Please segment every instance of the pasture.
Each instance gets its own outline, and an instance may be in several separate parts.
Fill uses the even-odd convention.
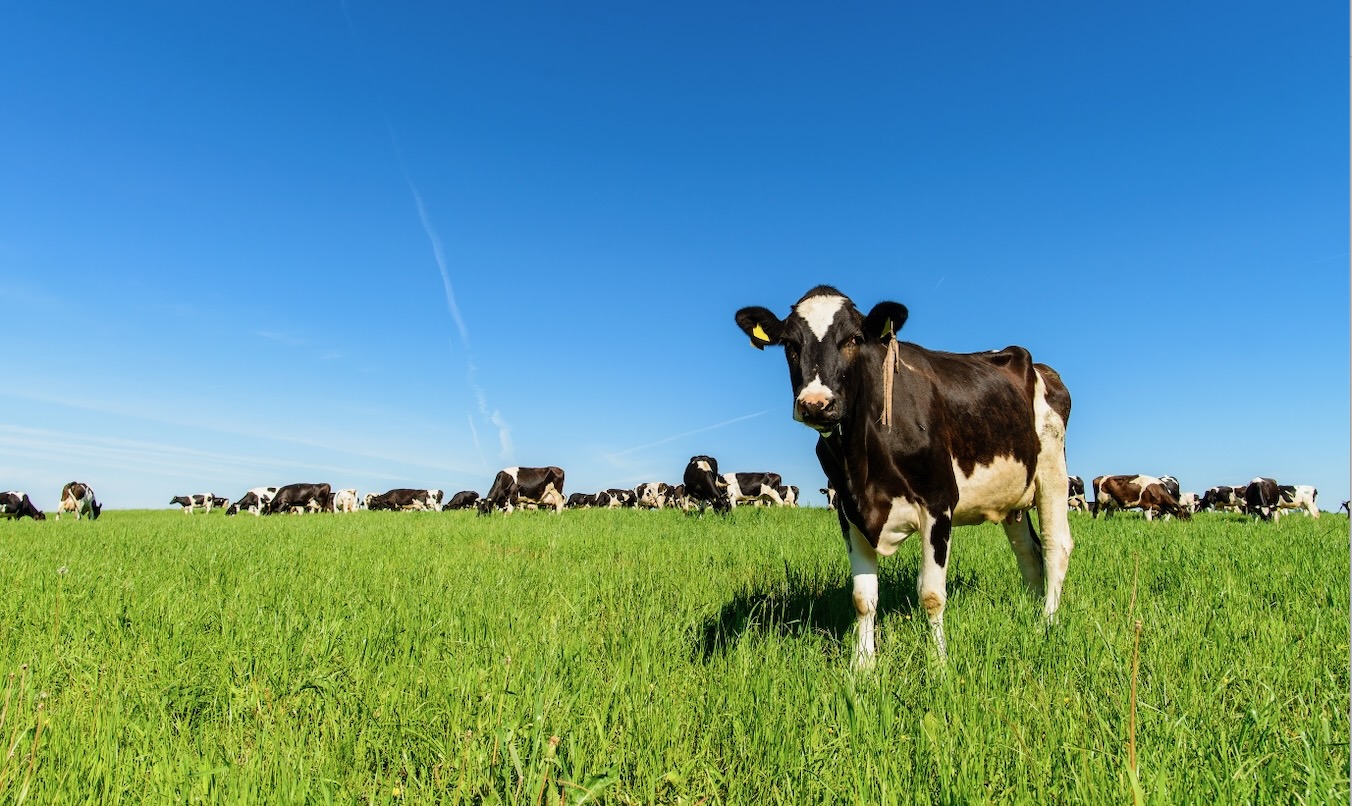
[[[1187,523],[1071,515],[1076,544],[1058,622],[1048,629],[1026,596],[1002,530],[989,526],[955,532],[946,617],[949,663],[936,666],[923,613],[915,604],[916,539],[882,565],[878,665],[868,673],[849,671],[853,619],[848,564],[834,515],[824,510],[739,509],[727,518],[662,511],[585,511],[476,518],[471,512],[188,518],[175,511],[108,511],[98,522],[0,522],[0,656],[6,681],[0,713],[0,802],[670,803],[911,803],[1348,802],[1349,541],[1347,517],[1286,517],[1277,525],[1207,513]],[[1128,772],[1133,701],[1138,777]]]

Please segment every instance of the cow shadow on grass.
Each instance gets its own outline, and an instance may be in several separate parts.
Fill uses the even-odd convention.
[[[807,572],[786,567],[784,580],[770,580],[740,592],[697,627],[693,654],[704,662],[724,653],[745,636],[758,633],[788,638],[822,635],[839,645],[850,634],[856,620],[852,596],[852,582],[849,578],[824,580]],[[878,616],[880,621],[898,615],[917,614],[919,605],[916,585],[917,565],[880,569]],[[948,596],[976,584],[958,569],[951,569],[947,581]]]

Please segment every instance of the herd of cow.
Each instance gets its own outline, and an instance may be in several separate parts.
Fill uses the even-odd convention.
[[[1280,485],[1272,478],[1258,477],[1245,485],[1212,487],[1200,496],[1193,492],[1181,491],[1177,478],[1167,475],[1156,477],[1144,475],[1099,476],[1091,481],[1095,501],[1091,504],[1086,501],[1084,482],[1078,475],[1069,477],[1069,509],[1090,512],[1096,517],[1102,510],[1107,518],[1116,510],[1141,509],[1147,521],[1157,516],[1186,519],[1196,512],[1207,510],[1242,513],[1264,520],[1278,520],[1283,509],[1302,511],[1314,518],[1318,518],[1317,489],[1307,485]],[[1342,509],[1347,511],[1349,503],[1343,502]]]

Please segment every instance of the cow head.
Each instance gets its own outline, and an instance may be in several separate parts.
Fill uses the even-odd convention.
[[[880,302],[864,317],[851,300],[833,287],[820,285],[803,296],[783,321],[763,307],[746,307],[736,313],[736,322],[759,350],[769,345],[782,345],[785,351],[794,397],[793,418],[823,433],[829,433],[843,418],[850,402],[847,398],[848,379],[860,354],[892,340],[908,318],[907,307],[895,302]]]

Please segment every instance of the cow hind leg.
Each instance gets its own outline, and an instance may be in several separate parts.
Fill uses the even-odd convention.
[[[1045,594],[1045,567],[1042,544],[1033,526],[1031,513],[1021,511],[1010,513],[1005,519],[1002,525],[1015,556],[1028,594],[1039,602]]]

